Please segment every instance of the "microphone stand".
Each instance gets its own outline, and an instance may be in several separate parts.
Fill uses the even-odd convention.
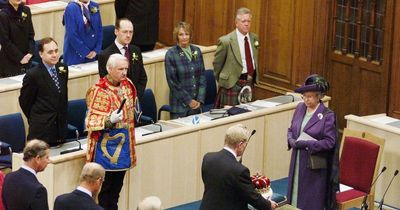
[[[396,170],[390,182],[385,191],[384,195],[382,197],[381,201],[379,203],[378,210],[382,210],[382,207],[384,203],[384,198],[386,194],[392,183],[392,182],[397,175],[399,171],[400,170]]]
[[[256,130],[253,130],[247,141],[247,144],[246,144],[242,154],[239,160],[239,163],[242,163],[242,159],[244,152],[246,149],[249,142],[251,138],[256,132]]]
[[[81,146],[81,142],[79,140],[79,132],[76,128],[75,133],[76,131],[76,140],[74,141],[78,142],[79,146],[79,147],[75,149],[71,149],[63,151],[60,152],[60,155],[69,153],[78,151],[82,150]]]
[[[361,207],[361,209],[359,210],[368,210],[369,206],[368,205],[367,200],[369,193],[366,193],[364,196],[363,201]],[[370,192],[371,189],[374,185],[383,172],[386,170],[386,166],[384,166],[381,170],[381,171],[372,183],[369,189]]]

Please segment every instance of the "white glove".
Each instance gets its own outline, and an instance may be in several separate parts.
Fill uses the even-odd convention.
[[[122,110],[118,113],[117,114],[118,110],[114,110],[111,114],[110,119],[111,123],[117,123],[121,121],[122,121],[123,117],[123,110]]]

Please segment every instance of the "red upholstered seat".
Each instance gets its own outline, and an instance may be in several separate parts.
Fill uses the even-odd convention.
[[[337,202],[344,202],[350,200],[352,200],[356,198],[361,197],[365,195],[365,192],[360,191],[353,189],[345,191],[336,194],[336,198]]]
[[[374,202],[374,187],[370,188],[373,181],[377,174],[380,164],[380,160],[384,145],[384,139],[375,136],[366,132],[355,131],[345,128],[341,144],[340,161],[339,165],[340,169],[340,183],[353,188],[353,189],[337,193],[336,198],[339,210],[348,209],[354,207],[361,207],[365,195],[368,195],[367,202],[369,208],[373,208]]]
[[[344,143],[342,153],[340,160],[340,182],[343,184],[353,187],[353,188],[366,193],[369,193],[369,188],[372,182],[375,170],[375,166],[377,158],[379,151],[379,145],[370,142],[356,137],[347,136]]]

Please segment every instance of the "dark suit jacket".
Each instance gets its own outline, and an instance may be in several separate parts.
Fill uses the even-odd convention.
[[[257,209],[262,210],[270,210],[271,206],[270,202],[262,197],[261,194],[257,193],[251,181],[249,169],[238,162],[232,154],[224,149],[218,152],[208,153],[204,156],[202,166],[202,177],[205,187],[200,210],[241,210],[248,209],[248,204],[250,204]]]
[[[115,9],[116,15],[118,19],[125,17],[133,23],[135,35],[131,43],[138,45],[148,45],[155,44],[158,39],[159,17],[159,0],[115,0]]]
[[[74,190],[73,192],[61,195],[56,198],[54,206],[54,210],[104,210],[103,208],[96,204],[92,197],[91,197],[87,194],[83,192],[78,190]]]
[[[25,169],[21,168],[18,170],[10,173],[6,175],[3,186],[3,190],[2,194],[4,205],[7,210],[48,210],[47,191],[45,187],[38,181],[35,175]]]
[[[132,59],[132,54],[134,53],[138,56],[137,60],[130,59],[130,66],[128,72],[128,77],[133,83],[137,91],[138,98],[141,100],[147,83],[147,76],[143,64],[143,60],[141,52],[139,48],[133,45],[129,45],[128,50]],[[100,77],[104,77],[107,73],[106,65],[109,57],[113,54],[117,53],[121,53],[117,46],[113,43],[101,52],[98,56],[98,63],[99,73]]]
[[[42,63],[29,70],[27,72],[24,78],[19,99],[20,106],[28,120],[29,128],[28,140],[36,138],[46,141],[51,145],[55,145],[61,142],[65,139],[67,126],[68,88],[67,90],[68,74],[68,68],[60,63],[56,64],[58,79],[60,84],[61,92],[59,93],[54,81],[51,77],[43,63]]]
[[[31,53],[33,56],[34,48],[34,29],[32,24],[31,13],[30,8],[21,4],[17,13],[14,9],[8,2],[0,12],[0,43],[2,47],[0,51],[0,77],[20,74],[24,73],[20,70],[23,68],[28,68],[30,65],[30,63],[24,65],[20,64],[21,59],[28,53]]]

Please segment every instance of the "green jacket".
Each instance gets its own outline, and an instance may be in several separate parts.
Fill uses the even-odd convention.
[[[239,78],[242,73],[243,65],[241,59],[240,50],[237,38],[236,29],[230,33],[226,35],[219,38],[218,44],[215,55],[213,63],[214,71],[216,79],[218,82],[219,86],[228,89],[233,87],[239,79]],[[253,53],[253,57],[255,65],[256,75],[257,75],[258,48],[258,38],[254,33],[249,33],[250,40],[250,44],[252,48]]]

